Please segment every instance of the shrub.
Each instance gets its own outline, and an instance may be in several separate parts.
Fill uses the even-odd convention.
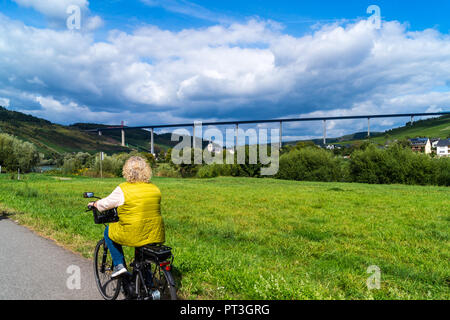
[[[387,153],[382,150],[378,149],[373,145],[372,145],[363,150],[359,150],[354,152],[351,157],[350,169],[352,180],[356,182],[376,184],[377,183],[391,183],[390,178],[387,174],[388,171],[386,166],[388,161],[386,157]]]
[[[435,182],[436,185],[450,186],[450,158],[434,158],[433,161],[436,167]]]
[[[92,166],[95,160],[95,156],[91,155],[88,153],[79,152],[77,153],[69,154],[65,154],[64,159],[63,157],[62,172],[65,174],[74,174],[79,172],[83,169]]]
[[[98,155],[95,159],[95,162],[90,171],[93,171],[98,177],[101,174],[105,176],[122,177],[122,170],[123,166],[126,161],[130,156],[129,154],[119,154],[111,156],[104,154],[104,159],[102,160],[100,166],[100,158]]]
[[[344,181],[348,175],[345,171],[346,167],[343,163],[343,160],[336,158],[329,152],[322,149],[307,147],[308,148],[295,149],[288,153],[284,154],[280,157],[280,164],[278,173],[276,177],[281,179],[294,180],[319,181]]]
[[[221,176],[231,176],[232,174],[232,169],[233,165],[223,164],[213,164],[209,165],[205,165],[199,168],[197,175],[198,178],[211,178]]]
[[[99,153],[92,155],[80,152],[75,154],[65,154],[62,166],[62,173],[69,174],[86,175],[92,177],[100,177],[100,158]],[[120,153],[109,156],[105,154],[101,164],[102,170],[102,176],[107,177],[122,177],[122,169],[125,162],[132,156],[139,156],[147,160],[152,167],[156,167],[156,161],[152,154],[145,152],[138,152],[134,151],[130,153]]]
[[[357,151],[352,154],[350,165],[350,169],[352,181],[357,182],[387,184],[393,183],[426,185],[433,184],[437,184],[446,185],[447,181],[448,163],[445,159],[434,159],[427,155],[410,151],[412,150],[401,143],[390,146],[387,150],[377,149],[373,144],[364,150]]]
[[[191,149],[187,149],[190,153],[190,163],[183,163],[177,164],[172,161],[172,154],[173,150],[171,149],[170,148],[168,152],[167,151],[166,158],[172,168],[182,177],[192,177],[196,176],[198,170],[200,169],[201,165],[199,164],[194,164],[195,151],[192,147]],[[180,158],[182,158],[185,150],[183,149],[184,150],[180,150],[180,155],[179,153]]]
[[[170,164],[166,163],[161,163],[159,164],[158,164],[154,171],[154,175],[160,177],[170,177],[174,178],[181,177],[181,176],[178,171],[175,170]]]
[[[234,157],[234,164],[231,165],[229,169],[232,176],[249,177],[260,177],[261,173],[261,169],[263,166],[259,159],[260,157],[259,153],[261,148],[268,148],[268,152],[270,157],[270,148],[265,145],[261,145],[257,147],[253,155],[256,156],[256,159],[251,159],[251,152],[250,148],[247,144],[246,146],[241,146],[237,148]],[[239,159],[241,152],[243,155],[243,159]]]
[[[146,159],[149,164],[152,168],[155,168],[156,166],[156,160],[152,153],[145,152],[141,152],[136,155],[143,157],[142,158]],[[133,151],[132,153],[129,155],[133,155]]]

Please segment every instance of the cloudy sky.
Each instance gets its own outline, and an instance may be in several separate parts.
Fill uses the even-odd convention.
[[[450,102],[450,1],[363,1],[273,1],[125,0],[97,1],[77,0],[0,0],[0,105],[60,123],[89,122],[116,124],[123,120],[128,125],[136,125],[202,121],[215,121],[341,115],[443,111],[449,110]],[[321,123],[302,123],[285,125],[284,139],[315,137],[322,135]],[[330,137],[367,129],[365,120],[328,123]],[[387,119],[371,121],[371,130],[380,130],[405,123],[408,119]],[[371,4],[380,8],[381,20],[375,18],[376,11],[366,12]]]

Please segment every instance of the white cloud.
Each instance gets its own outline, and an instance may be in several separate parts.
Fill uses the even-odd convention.
[[[193,2],[185,0],[140,0],[145,4],[152,7],[160,7],[168,11],[180,14],[185,15],[204,20],[209,21],[225,23],[230,23],[231,21],[228,17],[222,16],[207,9]]]
[[[9,107],[10,103],[10,100],[6,98],[1,98],[0,96],[0,106],[5,107]]]
[[[99,28],[104,25],[104,22],[102,18],[98,16],[87,17],[87,22],[85,25],[85,29],[89,31],[98,29]]]
[[[54,18],[66,18],[67,14],[66,12],[68,7],[72,5],[78,6],[83,10],[87,10],[90,3],[86,0],[12,0],[19,5],[25,7],[32,8],[37,11],[47,16]]]
[[[384,22],[382,30],[377,30],[367,21],[345,24],[332,23],[299,38],[284,33],[277,25],[267,21],[255,20],[223,26],[219,25],[201,29],[187,29],[177,32],[163,30],[155,26],[147,26],[128,33],[117,30],[110,33],[107,41],[96,42],[90,34],[72,33],[67,31],[32,28],[0,15],[0,68],[5,71],[0,74],[0,95],[11,100],[12,106],[42,108],[51,120],[57,120],[49,110],[53,110],[61,122],[73,122],[72,117],[89,119],[90,112],[107,112],[109,119],[126,120],[131,124],[174,122],[199,119],[273,118],[303,115],[316,115],[396,113],[446,109],[450,101],[450,92],[446,91],[450,78],[450,37],[433,30],[410,32],[399,22]],[[287,126],[286,136],[307,136],[312,132],[300,132],[305,126]],[[340,132],[347,127],[337,121],[328,133]],[[29,99],[30,96],[50,97],[62,105],[43,100]],[[316,134],[321,135],[321,125],[308,127]]]
[[[80,10],[80,25],[82,30],[91,31],[101,27],[104,23],[101,17],[91,15],[89,8],[89,2],[86,0],[12,0],[22,7],[31,8],[41,13],[49,19],[51,26],[59,26],[66,27],[66,21],[74,12],[68,9],[76,5]]]
[[[78,119],[89,119],[96,120],[100,122],[104,122],[110,120],[113,115],[109,113],[105,112],[92,112],[89,108],[85,106],[81,106],[76,103],[72,101],[59,101],[50,96],[42,97],[44,96],[35,96],[34,98],[36,102],[38,102],[41,107],[40,109],[32,110],[24,110],[28,113],[30,113],[36,116],[42,117],[47,119],[52,118],[56,121],[61,122],[65,122],[65,119],[71,118],[72,123],[77,122]]]

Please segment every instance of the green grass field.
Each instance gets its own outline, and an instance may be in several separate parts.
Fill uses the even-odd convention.
[[[449,245],[450,207],[450,189],[446,187],[300,182],[269,179],[234,178],[194,179],[154,178],[154,183],[163,191],[162,211],[166,226],[167,244],[174,248],[176,277],[179,284],[179,295],[186,299],[450,299],[450,249]],[[66,180],[44,175],[30,174],[21,181],[11,180],[9,175],[0,175],[0,205],[3,212],[40,233],[87,257],[91,257],[96,241],[102,237],[103,226],[94,224],[90,213],[84,213],[87,200],[82,198],[82,191],[93,191],[100,195],[108,195],[122,179],[109,179],[73,178]],[[368,276],[367,267],[377,265],[381,271],[381,289],[368,290],[366,283]]]

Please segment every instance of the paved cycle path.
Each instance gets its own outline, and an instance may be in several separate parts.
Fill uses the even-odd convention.
[[[95,286],[92,261],[84,258],[60,247],[50,240],[40,237],[28,229],[0,216],[0,300],[18,299],[23,300],[82,300],[103,299]]]

